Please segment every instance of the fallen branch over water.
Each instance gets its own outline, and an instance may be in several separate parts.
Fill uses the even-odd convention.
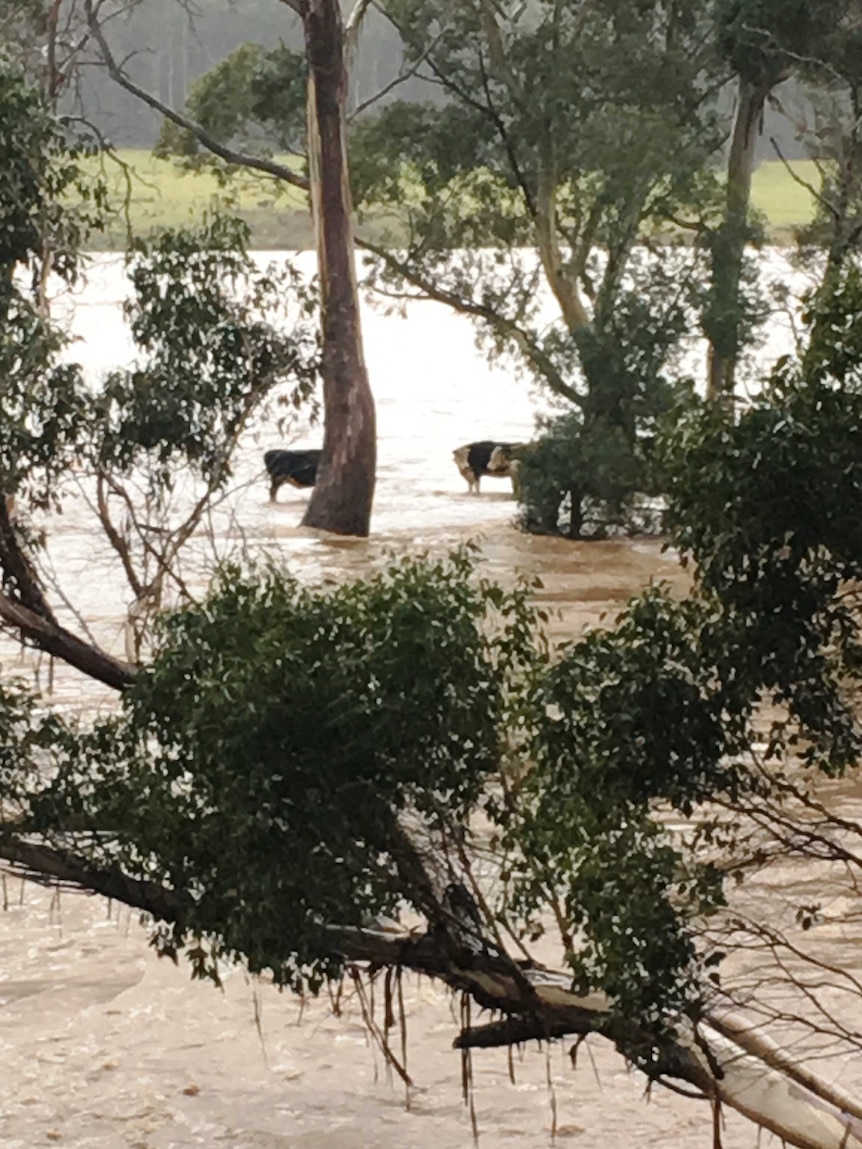
[[[649,1074],[657,1080],[692,1085],[701,1096],[731,1107],[799,1149],[847,1149],[862,1145],[862,1105],[799,1065],[766,1036],[732,1015],[707,1019],[697,1027],[684,1025],[672,1036],[655,1036],[615,1013],[612,1002],[604,994],[574,995],[569,975],[527,963],[493,951],[474,952],[459,946],[437,928],[425,933],[331,927],[333,949],[349,963],[375,970],[386,968],[416,971],[436,978],[504,1017],[483,1025],[464,1027],[453,1043],[459,1049],[484,1048],[591,1034],[604,1035],[627,1059],[636,1061],[638,1048],[649,1053]],[[0,855],[14,871],[42,881],[58,882],[113,898],[171,924],[181,920],[183,900],[175,891],[92,863],[69,851],[8,836],[0,838]]]

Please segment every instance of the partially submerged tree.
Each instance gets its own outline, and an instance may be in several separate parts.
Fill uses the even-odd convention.
[[[325,418],[323,452],[316,482],[303,522],[307,525],[350,535],[368,535],[376,474],[376,432],[375,411],[363,353],[355,268],[351,194],[346,145],[346,121],[348,86],[347,51],[339,0],[285,0],[302,18],[308,69],[308,155],[312,210],[316,235],[320,282],[323,353],[322,373]],[[365,4],[358,8],[353,20],[359,20]]]
[[[376,430],[374,405],[364,360],[355,274],[351,200],[345,141],[347,86],[347,45],[338,0],[283,0],[302,20],[306,52],[307,136],[309,157],[308,178],[284,163],[239,152],[220,138],[242,120],[241,108],[227,117],[220,105],[216,110],[217,128],[215,134],[130,81],[113,56],[102,23],[106,15],[104,6],[85,0],[90,28],[112,77],[226,162],[253,167],[289,184],[309,191],[317,241],[323,351],[322,364],[324,419],[323,454],[316,484],[303,520],[304,524],[341,534],[363,536],[369,533],[376,471]],[[351,21],[357,25],[368,4],[358,3]],[[296,101],[288,98],[285,105],[295,112]],[[297,59],[290,53],[282,53],[295,65]],[[285,107],[283,98],[275,106]]]
[[[824,963],[809,897],[791,923],[758,903],[758,875],[779,860],[824,867],[846,897],[856,898],[859,829],[823,800],[818,782],[857,769],[861,741],[855,704],[861,638],[855,591],[862,555],[854,514],[859,492],[861,286],[849,272],[812,318],[818,337],[800,363],[784,362],[762,400],[736,424],[707,406],[682,424],[672,485],[675,541],[698,562],[697,594],[681,603],[652,588],[607,628],[550,653],[525,585],[508,592],[480,578],[467,556],[399,562],[370,579],[309,592],[278,570],[226,568],[207,596],[165,617],[143,666],[125,665],[57,624],[38,573],[38,555],[20,526],[2,519],[0,618],[21,637],[121,692],[117,713],[93,723],[71,722],[19,684],[0,688],[0,856],[29,875],[102,893],[150,913],[162,952],[188,951],[195,973],[217,977],[219,955],[228,954],[296,989],[317,989],[351,963],[431,974],[503,1017],[459,1032],[460,1049],[601,1034],[653,1081],[688,1084],[716,1108],[723,1101],[802,1149],[837,1149],[862,1140],[862,1107],[769,1043],[760,1023],[765,1011],[786,1022],[787,999],[762,990],[752,1010],[752,938],[771,956],[770,979],[794,961],[785,991],[796,994],[794,1024],[859,1052],[859,985],[851,971],[840,987],[852,1007],[837,1013],[821,995]],[[134,264],[142,304],[134,317],[149,378],[120,373],[93,406],[75,371],[59,378],[44,325],[18,331],[9,316],[32,316],[20,278],[8,277],[9,410],[0,452],[3,490],[49,499],[53,478],[85,434],[95,436],[92,457],[108,475],[145,461],[156,480],[181,457],[209,476],[224,474],[225,454],[254,396],[280,367],[308,365],[224,288],[211,254],[172,235]],[[43,207],[54,203],[46,172],[22,146],[20,177],[0,200],[18,271],[39,260]],[[44,102],[19,86],[28,121],[15,127],[19,141],[50,123]],[[379,918],[420,914],[422,926],[383,931]],[[245,273],[227,230],[219,232],[228,266]],[[169,339],[174,312],[190,317],[202,300],[203,310]],[[21,215],[22,194],[36,206]]]
[[[549,435],[569,440],[562,452],[574,461],[563,481],[523,482],[528,515],[554,531],[563,495],[572,507],[566,529],[574,536],[597,503],[613,519],[633,493],[645,488],[652,423],[668,404],[671,382],[666,367],[682,329],[689,325],[701,268],[697,250],[647,241],[675,226],[675,219],[707,210],[715,194],[706,164],[721,143],[715,111],[715,72],[700,4],[545,3],[502,7],[479,0],[446,8],[422,0],[399,0],[381,6],[403,36],[407,62],[443,94],[440,103],[392,103],[358,123],[352,142],[356,197],[361,211],[386,211],[399,222],[390,246],[375,245],[375,288],[400,299],[429,297],[475,320],[478,336],[490,354],[505,354],[568,411]]]
[[[785,604],[781,540],[764,523],[762,580],[742,582],[708,541],[696,553],[715,560],[702,598],[678,604],[660,590],[648,591],[607,631],[598,630],[549,661],[524,586],[509,593],[476,577],[468,558],[402,561],[370,579],[311,593],[276,571],[227,571],[204,603],[167,618],[153,659],[126,689],[120,712],[88,729],[42,714],[20,689],[5,689],[0,704],[6,743],[0,778],[5,814],[0,853],[21,872],[105,894],[152,914],[157,949],[174,957],[185,947],[195,975],[217,978],[220,958],[240,959],[293,989],[314,991],[352,965],[418,971],[441,979],[503,1019],[463,1028],[455,1042],[461,1050],[600,1033],[653,1081],[688,1085],[714,1106],[725,1103],[804,1149],[833,1149],[862,1139],[862,1107],[771,1045],[743,992],[751,970],[726,961],[730,938],[757,925],[777,955],[801,952],[801,931],[750,909],[760,871],[778,858],[854,865],[846,820],[818,801],[814,774],[854,768],[860,741],[830,671],[833,625],[818,622],[831,571],[806,601],[810,555],[829,546],[813,516],[793,552],[801,595],[788,603],[781,622],[746,634],[749,605],[724,587]],[[763,688],[787,700],[787,717],[771,729],[771,755],[758,752],[757,708]],[[835,497],[828,474],[811,487],[810,422],[796,456],[811,499]],[[815,943],[796,985],[816,1002],[823,968]],[[800,738],[811,744],[808,772],[778,755]],[[407,910],[426,924],[399,932],[374,924]],[[787,1018],[788,1000],[761,989],[756,1006]],[[861,1037],[849,1019],[832,1035],[858,1051]],[[785,475],[782,442],[763,472]],[[859,562],[849,544],[837,559],[846,574]],[[722,480],[696,506],[702,515],[725,488]],[[556,971],[534,955],[538,938],[543,952],[560,955]],[[797,1023],[823,1033],[822,1018],[807,1019],[800,1004]],[[680,817],[699,827],[688,837],[673,829]],[[747,496],[732,509],[747,515]]]

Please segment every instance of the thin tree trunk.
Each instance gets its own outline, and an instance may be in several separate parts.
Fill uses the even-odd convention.
[[[758,84],[740,77],[737,109],[728,163],[725,218],[717,236],[713,257],[714,303],[715,313],[711,324],[707,397],[713,400],[732,402],[740,334],[739,310],[741,282],[757,139],[767,95],[775,84]]]
[[[376,455],[375,410],[363,354],[357,290],[345,132],[347,79],[342,22],[338,0],[309,0],[302,13],[309,70],[308,109],[309,158],[320,277],[323,350],[324,443],[318,478],[302,523],[343,535],[368,536],[375,481]]]

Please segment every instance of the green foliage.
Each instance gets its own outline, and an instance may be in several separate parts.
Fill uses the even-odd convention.
[[[714,352],[722,357],[735,360],[753,341],[757,332],[769,317],[770,306],[760,283],[761,267],[759,256],[749,253],[752,248],[760,252],[766,235],[760,216],[746,204],[745,220],[727,218],[716,228],[704,228],[697,239],[709,260],[711,272],[701,292],[700,324]]]
[[[186,113],[211,136],[223,144],[263,149],[273,145],[281,150],[300,151],[304,144],[307,70],[304,54],[294,52],[283,45],[270,49],[246,42],[192,84],[186,102]],[[200,146],[196,136],[165,118],[155,150],[156,156],[178,155],[195,158],[200,155]]]
[[[4,158],[0,178],[0,289],[5,297],[11,286],[9,275],[14,265],[42,259],[45,243],[51,244],[52,269],[67,279],[74,275],[78,245],[87,227],[100,226],[105,192],[100,182],[83,178],[79,163],[81,149],[71,139],[44,96],[27,78],[23,68],[0,54],[0,153]],[[73,193],[79,204],[75,209],[64,205],[63,199]]]
[[[837,16],[835,0],[715,0],[713,10],[720,50],[737,75],[768,90],[794,67],[813,56],[824,35],[833,30]]]
[[[56,481],[67,471],[90,429],[91,408],[89,394],[77,364],[57,364],[57,356],[66,342],[25,298],[16,293],[9,302],[4,322],[0,328],[0,404],[3,414],[0,424],[0,490],[6,494],[25,494],[34,505],[47,506],[55,490]]]
[[[247,227],[239,220],[217,216],[197,228],[166,230],[148,243],[140,241],[130,256],[129,273],[134,293],[125,310],[141,359],[134,369],[112,372],[94,401],[94,426],[89,442],[95,464],[125,473],[148,457],[155,464],[160,484],[169,484],[177,463],[187,464],[209,482],[221,486],[230,475],[230,456],[238,436],[253,411],[282,384],[291,388],[283,401],[295,409],[312,400],[319,364],[318,336],[313,321],[316,296],[289,265],[259,273],[246,251]],[[293,322],[289,334],[282,331],[285,316]]]
[[[78,368],[56,362],[65,340],[44,315],[38,288],[48,268],[69,280],[75,276],[79,242],[86,227],[99,222],[103,200],[102,186],[82,177],[78,152],[70,144],[62,126],[43,95],[29,83],[20,66],[0,57],[0,153],[5,157],[0,174],[0,403],[4,415],[0,425],[0,490],[8,494],[26,491],[37,504],[46,505],[56,476],[66,469],[85,426],[87,397]],[[63,199],[75,191],[80,207],[73,209],[63,206]],[[28,291],[27,272],[33,285]]]
[[[846,686],[862,665],[859,622],[854,599],[838,592],[862,572],[862,534],[850,509],[862,495],[862,379],[855,351],[862,328],[862,288],[857,271],[846,274],[841,289],[816,302],[806,315],[815,335],[802,362],[781,361],[760,398],[734,423],[719,412],[695,408],[678,429],[668,449],[670,484],[669,526],[678,545],[696,562],[701,587],[720,601],[736,629],[741,674],[756,676],[802,725],[809,744],[800,751],[807,760],[835,773],[856,761],[862,744]]]
[[[836,267],[855,254],[862,225],[862,128],[859,111],[862,94],[862,29],[859,24],[858,7],[852,0],[821,0],[812,6],[814,26],[799,55],[797,67],[806,83],[806,96],[812,109],[800,131],[810,153],[818,159],[822,179],[815,218],[810,225],[799,230],[798,237],[803,254],[816,256],[824,247],[828,253],[828,268]]]
[[[638,243],[644,236],[714,215],[719,190],[708,165],[721,139],[709,78],[716,63],[704,31],[704,12],[697,4],[552,4],[500,10],[472,1],[442,14],[429,0],[393,0],[384,7],[404,40],[406,58],[441,87],[446,98],[438,104],[390,103],[357,124],[351,138],[351,165],[358,211],[390,213],[407,239],[404,254],[381,253],[371,280],[385,288],[435,298],[474,318],[480,343],[494,356],[504,356],[570,408],[552,425],[550,442],[530,453],[523,469],[526,525],[556,531],[563,499],[572,504],[566,530],[577,536],[594,500],[601,519],[619,522],[634,494],[649,487],[646,461],[655,421],[668,407],[668,360],[693,320],[691,283],[703,272],[701,251],[659,243],[645,260]]]
[[[574,339],[584,373],[583,399],[571,411],[547,420],[525,454],[518,473],[518,494],[524,527],[543,533],[561,532],[573,538],[602,536],[610,529],[649,530],[657,524],[643,497],[656,494],[659,481],[653,461],[655,440],[661,426],[690,391],[690,383],[677,375],[675,349],[693,321],[692,301],[700,287],[688,278],[693,272],[686,255],[677,267],[669,256],[665,266],[633,262],[631,287],[620,291],[611,310],[602,313]]]
[[[661,589],[652,589],[635,601],[611,630],[598,630],[568,647],[539,688],[538,703],[547,720],[538,723],[528,754],[532,764],[508,831],[523,856],[522,870],[515,866],[515,902],[525,915],[545,913],[548,896],[556,897],[578,942],[569,956],[581,991],[600,985],[617,999],[625,1016],[642,1018],[652,1025],[689,1005],[699,987],[693,922],[722,902],[721,882],[710,867],[698,864],[686,846],[654,820],[656,801],[689,818],[698,804],[721,795],[735,797],[747,782],[732,757],[747,745],[747,720],[757,693],[722,674],[721,614],[695,601],[676,603]]]
[[[205,932],[220,949],[244,956],[253,970],[270,968],[277,981],[299,988],[340,972],[325,924],[360,924],[364,916],[391,912],[417,896],[397,819],[405,815],[414,826],[466,819],[498,765],[500,742],[515,704],[509,694],[517,671],[533,660],[533,626],[525,587],[510,593],[470,577],[470,559],[459,553],[444,561],[404,560],[370,579],[312,593],[272,569],[254,577],[227,568],[203,606],[168,618],[155,658],[123,700],[123,714],[63,748],[55,778],[30,797],[30,826],[44,831],[68,826],[110,832],[84,849],[184,892],[184,919],[172,943]]]

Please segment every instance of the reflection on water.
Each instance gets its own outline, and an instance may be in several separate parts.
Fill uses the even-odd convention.
[[[366,1146],[446,1149],[471,1145],[470,1121],[460,1101],[460,1062],[450,1046],[456,1027],[448,996],[429,982],[408,979],[409,1068],[416,1084],[407,1110],[402,1087],[387,1082],[351,1000],[338,1020],[323,1003],[310,1004],[300,1025],[295,1001],[228,969],[223,993],[189,981],[186,970],[155,959],[133,914],[112,912],[103,900],[52,894],[12,881],[2,888],[5,912],[0,913],[0,1040],[4,1067],[0,1135],[4,1148],[23,1149],[50,1141],[93,1149],[177,1149],[221,1145],[242,1149],[354,1149]],[[206,579],[204,556],[212,543],[223,556],[241,545],[249,555],[276,553],[302,579],[342,578],[373,569],[392,552],[440,551],[472,538],[479,539],[483,569],[504,582],[520,573],[540,576],[539,600],[550,608],[553,637],[566,638],[599,621],[652,579],[666,579],[682,592],[687,579],[657,541],[580,544],[522,535],[511,526],[514,506],[508,484],[487,480],[481,497],[469,496],[450,456],[455,447],[478,438],[524,439],[531,435],[538,402],[507,369],[489,366],[475,347],[470,323],[433,304],[411,304],[406,321],[364,307],[367,360],[378,404],[379,470],[372,539],[364,541],[328,538],[297,527],[307,495],[283,488],[278,505],[269,505],[261,458],[265,449],[285,445],[268,425],[253,426],[241,446],[235,495],[213,520],[212,538],[197,540],[191,563],[199,587]],[[641,1078],[632,1075],[598,1038],[574,1072],[564,1050],[526,1051],[515,1059],[516,1085],[509,1084],[506,1054],[492,1051],[475,1055],[476,1104],[483,1145],[521,1149],[547,1143],[555,1098],[559,1140],[593,1144],[599,1135],[608,1149],[707,1144],[710,1117],[706,1107],[656,1089],[647,1105]],[[122,624],[129,598],[94,528],[87,484],[73,477],[64,512],[49,522],[50,556],[60,584],[83,617],[63,616],[77,630],[88,624],[99,641],[122,654]],[[118,309],[125,289],[118,260],[97,260],[88,286],[68,316],[79,341],[70,350],[95,378],[128,360],[131,346]],[[109,703],[110,695],[59,666],[53,683],[58,701],[71,707]],[[2,648],[4,668],[38,669],[44,687],[49,666],[7,641]],[[753,1131],[731,1113],[723,1139],[728,1149],[754,1144]],[[299,427],[295,445],[317,446],[321,431]]]

